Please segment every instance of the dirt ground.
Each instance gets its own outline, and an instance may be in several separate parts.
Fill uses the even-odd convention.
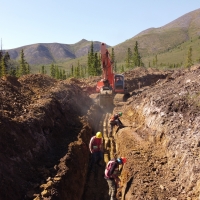
[[[11,77],[5,77],[0,80],[0,170],[0,199],[8,200],[12,199],[27,200],[31,199],[40,200],[57,199],[61,200],[68,199],[96,200],[109,199],[107,184],[103,177],[105,162],[103,167],[97,168],[95,172],[88,172],[88,166],[90,159],[90,154],[88,148],[90,138],[99,130],[103,131],[105,143],[109,139],[109,145],[105,147],[104,152],[111,159],[114,154],[127,157],[127,162],[124,167],[120,178],[122,187],[118,189],[118,199],[135,200],[161,200],[165,199],[176,200],[200,200],[200,170],[199,166],[200,130],[199,124],[200,98],[200,66],[194,66],[190,70],[162,71],[154,69],[138,68],[125,73],[126,83],[131,97],[127,101],[106,110],[97,105],[91,95],[95,93],[95,86],[100,77],[94,77],[80,80],[72,79],[65,81],[57,81],[49,77],[38,74],[25,76],[18,79]],[[119,111],[124,112],[121,121],[127,126],[113,133],[113,138],[107,138],[107,133],[109,126],[103,127],[108,121],[108,116]]]

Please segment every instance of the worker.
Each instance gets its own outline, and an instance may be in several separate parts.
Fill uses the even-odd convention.
[[[109,192],[110,200],[115,200],[116,198],[117,189],[120,185],[120,181],[119,175],[120,175],[123,168],[123,166],[126,162],[126,158],[124,157],[120,157],[122,158],[114,159],[110,160],[107,164],[106,166],[104,178],[105,178],[108,184],[109,190]],[[119,165],[122,165],[121,169],[119,171]]]
[[[123,125],[119,118],[122,116],[122,112],[118,112],[118,113],[113,115],[110,119],[109,124],[110,122],[110,137],[112,135],[113,129],[113,128],[115,125],[119,127],[122,127]]]
[[[123,83],[122,78],[120,77],[116,77],[115,84],[118,85],[122,85]]]
[[[97,164],[98,166],[102,166],[101,163],[100,163],[103,158],[103,151],[102,146],[103,148],[102,144],[103,144],[102,134],[101,132],[97,132],[96,135],[91,138],[89,145],[89,149],[92,155],[92,157],[90,166],[91,170],[94,166],[94,164]]]

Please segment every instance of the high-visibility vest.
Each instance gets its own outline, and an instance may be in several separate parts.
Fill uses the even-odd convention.
[[[110,122],[114,122],[115,120],[119,118],[118,114],[113,115],[110,119]]]
[[[100,151],[101,151],[102,139],[103,138],[98,138],[95,136],[93,136],[90,141],[89,146],[89,147],[93,152]]]

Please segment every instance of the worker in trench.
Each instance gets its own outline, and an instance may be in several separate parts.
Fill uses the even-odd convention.
[[[108,184],[109,190],[109,192],[110,200],[116,200],[116,198],[117,188],[120,187],[120,181],[119,175],[120,175],[123,168],[123,166],[126,162],[126,158],[124,157],[120,157],[122,158],[113,159],[108,162],[106,166],[104,178],[105,178]],[[121,169],[119,169],[119,165],[122,165]]]
[[[109,121],[110,125],[110,130],[109,137],[113,135],[112,134],[114,126],[118,126],[120,128],[124,126],[122,122],[120,120],[121,115],[122,117],[122,112],[118,112],[118,113],[113,115],[110,119]]]
[[[101,162],[103,158],[103,141],[102,134],[101,132],[97,132],[95,136],[94,136],[90,139],[89,148],[90,151],[92,155],[91,163],[90,166],[90,170],[91,168],[94,172],[94,166],[95,164],[99,166],[102,166]]]

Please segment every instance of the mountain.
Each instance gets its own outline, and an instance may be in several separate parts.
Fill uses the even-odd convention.
[[[136,41],[138,41],[139,47],[139,51],[142,57],[146,58],[150,55],[155,55],[159,54],[166,53],[184,43],[195,39],[200,37],[200,8],[184,15],[169,23],[161,27],[157,28],[150,28],[141,32],[135,36],[129,39],[124,42],[119,44],[114,47],[116,55],[117,61],[120,62],[125,58],[128,47],[129,48],[133,49]]]
[[[131,38],[113,47],[115,53],[115,57],[118,64],[123,64],[127,53],[127,49],[130,48],[133,50],[136,41],[138,41],[139,47],[139,51],[143,61],[146,65],[154,59],[155,55],[158,55],[159,63],[183,63],[187,53],[189,47],[192,46],[193,52],[194,60],[200,60],[200,14],[200,8],[184,15],[165,25],[161,27],[157,28],[150,28],[143,31]],[[68,67],[74,64],[76,64],[79,60],[80,64],[86,65],[87,59],[87,54],[90,49],[91,42],[84,39],[74,44],[61,44],[57,43],[45,44],[42,43],[38,44],[29,45],[14,49],[8,50],[9,53],[12,59],[19,59],[21,49],[24,48],[25,57],[28,63],[34,65],[57,63],[64,67]],[[100,42],[96,41],[92,43],[94,43],[94,51],[98,52],[100,49]],[[108,46],[110,52],[112,47]]]
[[[88,41],[84,39],[82,39],[82,40],[74,44],[69,45],[71,44],[50,43],[41,43],[29,45],[13,49],[7,50],[12,60],[19,60],[20,56],[20,51],[23,49],[26,61],[30,64],[33,65],[48,64],[52,63],[65,62],[65,61],[81,57],[82,56],[87,55],[91,45],[91,41]],[[100,46],[101,42],[95,41],[93,43],[94,47],[94,51],[97,52],[100,50]],[[111,46],[107,46],[108,48]]]

